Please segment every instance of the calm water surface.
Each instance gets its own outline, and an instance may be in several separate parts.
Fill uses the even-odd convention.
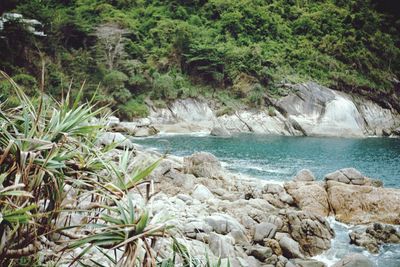
[[[226,168],[263,179],[281,181],[290,180],[300,169],[307,168],[313,171],[318,179],[323,179],[324,175],[341,168],[350,167],[355,167],[367,176],[382,179],[386,187],[400,187],[400,139],[392,138],[365,138],[361,139],[337,138],[295,137],[271,136],[248,134],[241,134],[228,138],[223,138],[207,136],[177,135],[139,139],[135,139],[136,142],[149,147],[154,147],[161,151],[168,151],[173,154],[181,156],[189,155],[197,151],[204,151],[211,152],[226,164]]]

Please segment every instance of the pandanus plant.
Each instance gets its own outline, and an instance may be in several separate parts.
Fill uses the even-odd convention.
[[[5,73],[0,74],[11,82],[20,102],[19,106],[6,109],[4,103],[0,105],[0,265],[16,266],[20,264],[21,258],[35,259],[38,252],[51,245],[56,255],[77,247],[84,247],[86,252],[93,247],[105,247],[124,250],[123,256],[115,262],[121,265],[137,263],[139,247],[143,247],[147,254],[145,264],[155,265],[155,259],[148,242],[149,238],[166,234],[164,224],[150,225],[150,219],[146,209],[137,209],[128,193],[137,187],[144,186],[148,192],[150,183],[144,180],[157,165],[158,161],[147,167],[128,175],[128,165],[133,152],[129,151],[122,152],[118,163],[113,162],[104,155],[116,146],[98,147],[95,143],[96,138],[103,129],[103,118],[104,109],[98,108],[91,102],[80,104],[80,92],[72,103],[69,93],[60,103],[43,95],[38,103],[34,103]],[[66,193],[63,189],[68,186],[74,188],[80,194],[75,196],[88,195],[93,200],[87,210],[80,210],[76,207],[66,205]],[[72,215],[77,212],[85,214],[90,223],[86,225],[66,225],[57,228],[56,223],[62,213]],[[64,239],[54,239],[54,233],[64,235]],[[43,260],[53,260],[57,256],[53,255]],[[99,175],[100,170],[105,170],[107,174]],[[77,229],[73,235],[70,229]],[[81,230],[83,234],[75,234]],[[90,123],[94,120],[100,123]],[[150,197],[150,192],[145,196]]]
[[[91,101],[81,104],[82,87],[73,103],[69,93],[59,102],[43,94],[38,102],[34,102],[2,71],[0,74],[11,83],[20,102],[20,106],[8,108],[0,102],[0,266],[38,265],[66,263],[70,265],[99,266],[126,266],[211,266],[210,260],[203,263],[190,256],[189,250],[170,235],[163,217],[150,214],[147,208],[154,193],[152,182],[146,179],[157,166],[161,159],[143,168],[135,166],[132,161],[134,150],[117,151],[118,160],[114,161],[108,154],[116,148],[117,144],[102,146],[96,145],[96,140],[104,129],[105,121],[108,115],[103,108],[98,108]],[[154,249],[155,242],[158,238],[169,236],[173,241],[171,258],[161,259]],[[102,254],[105,261],[89,258],[94,249]],[[72,223],[71,218],[77,214],[83,218],[80,223]],[[145,204],[139,206],[137,197],[138,193]],[[83,199],[91,199],[84,205],[79,202]],[[69,253],[78,249],[80,254]],[[68,253],[74,257],[67,257]]]

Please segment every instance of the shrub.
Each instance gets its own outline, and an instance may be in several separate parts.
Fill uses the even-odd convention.
[[[147,105],[144,103],[142,99],[138,98],[139,99],[132,99],[127,102],[123,104],[118,105],[118,109],[117,113],[121,118],[129,120],[139,117],[144,117],[148,116],[149,112]]]

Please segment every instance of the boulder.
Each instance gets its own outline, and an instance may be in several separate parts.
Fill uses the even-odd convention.
[[[330,209],[328,201],[328,196],[326,191],[324,187],[317,182],[289,182],[284,184],[284,186],[289,195],[291,195],[294,200],[296,204],[301,210],[308,211],[318,214],[322,216],[328,216]]]
[[[195,178],[193,175],[189,174],[185,174],[174,169],[172,169],[164,175],[166,176],[164,177],[170,178],[172,183],[177,186],[186,191],[187,190],[188,191],[192,188],[193,188]],[[196,185],[195,189],[192,194],[197,194],[197,198],[195,199],[202,200],[198,198],[203,198],[199,195],[201,194],[208,190],[209,189],[199,188]],[[207,191],[205,194],[210,196]]]
[[[247,255],[255,257],[258,260],[262,262],[265,262],[268,258],[272,256],[272,249],[268,247],[261,246],[257,244],[258,245],[252,246],[247,248],[247,252],[246,250]]]
[[[197,239],[197,235],[202,233],[209,234],[211,233],[212,229],[209,225],[202,220],[198,219],[193,219],[186,223],[183,227],[183,231],[185,234],[187,236],[191,238]]]
[[[299,171],[293,179],[293,181],[297,182],[302,181],[313,181],[315,180],[315,176],[314,175],[310,170],[306,169],[303,169]]]
[[[350,243],[367,248],[371,253],[378,253],[381,245],[388,243],[400,243],[400,232],[396,228],[391,225],[383,225],[379,223],[375,223],[362,230],[355,230],[349,234],[350,238]]]
[[[100,133],[97,139],[96,144],[105,146],[110,145],[114,143],[116,143],[116,148],[125,149],[133,149],[136,147],[135,146],[130,140],[120,133],[108,132],[103,132],[105,133]]]
[[[301,253],[299,243],[287,236],[283,236],[279,241],[279,244],[282,250],[282,254],[287,258],[302,258],[305,256]]]
[[[217,126],[215,127],[211,130],[210,135],[214,136],[223,137],[227,137],[231,136],[230,132],[225,128],[220,126]]]
[[[159,130],[152,126],[148,126],[144,127],[137,127],[134,132],[134,136],[137,137],[145,137],[155,135],[159,132]]]
[[[234,246],[233,247],[234,242],[233,238],[228,235],[223,235],[215,233],[211,233],[209,236],[209,245],[210,249],[216,257],[227,258],[234,257],[235,253]]]
[[[221,164],[215,156],[210,153],[204,152],[197,152],[190,156],[184,158],[184,165],[186,173],[191,173],[197,177],[213,177],[218,175],[221,170]]]
[[[373,263],[365,256],[361,254],[355,253],[351,254],[349,254],[342,258],[339,262],[335,263],[332,267],[375,267]]]
[[[327,181],[332,180],[343,183],[357,185],[365,185],[368,181],[368,179],[364,176],[357,170],[354,168],[346,168],[330,173],[325,176],[325,180]]]
[[[275,234],[277,230],[277,226],[274,224],[268,222],[264,222],[257,225],[256,224],[254,236],[253,240],[256,242],[261,242],[265,239],[263,238],[270,238],[268,239],[274,238]]]
[[[210,199],[214,198],[214,196],[208,188],[201,184],[197,184],[194,189],[192,193],[192,196],[193,198],[198,200],[204,202]]]
[[[292,90],[288,95],[281,98],[275,102],[275,106],[283,113],[297,123],[292,125],[297,129],[301,130],[305,135],[324,136],[364,136],[364,131],[365,123],[351,96],[338,92],[312,82],[290,85]]]
[[[119,124],[120,123],[120,119],[117,117],[113,116],[109,116],[107,119],[106,123],[106,127],[111,128]]]
[[[270,247],[275,255],[281,256],[282,255],[282,251],[278,241],[274,239],[265,239],[263,240],[264,246]]]
[[[392,224],[400,224],[400,189],[379,188],[370,186],[349,185],[333,181],[328,181],[327,186],[328,200],[337,220],[345,223],[356,224],[365,224],[377,222]]]
[[[299,243],[302,254],[309,256],[314,256],[319,254],[330,248],[331,244],[331,240],[334,236],[334,231],[324,217],[313,213],[302,211],[297,211],[285,210],[281,215],[284,219],[285,223],[287,226],[288,232],[294,240]]]
[[[216,213],[210,216],[209,216],[204,219],[211,227],[216,233],[223,234],[227,234],[233,231],[237,231],[243,233],[244,236],[245,234],[245,230],[243,226],[235,219],[227,214]]]

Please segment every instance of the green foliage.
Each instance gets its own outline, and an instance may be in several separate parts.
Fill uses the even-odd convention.
[[[352,0],[293,1],[275,0],[268,1],[252,0],[169,1],[105,1],[101,0],[67,1],[20,1],[14,5],[16,11],[27,17],[43,21],[47,36],[38,38],[20,29],[20,25],[10,25],[0,39],[0,67],[12,75],[27,73],[40,80],[32,65],[38,66],[44,56],[47,63],[46,87],[51,95],[60,96],[71,82],[86,80],[88,90],[83,93],[86,98],[91,97],[98,85],[109,98],[108,102],[115,109],[140,94],[145,94],[154,99],[172,100],[181,97],[207,94],[203,89],[213,92],[220,91],[237,91],[235,84],[244,76],[252,77],[255,84],[261,85],[268,94],[279,95],[281,84],[302,82],[312,80],[339,90],[350,91],[369,91],[371,95],[390,94],[394,91],[393,80],[399,80],[400,62],[400,48],[399,20],[392,11],[382,7],[381,1],[370,0],[366,1]],[[232,94],[257,105],[261,105],[258,92]],[[13,40],[12,46],[7,40]],[[44,52],[37,53],[37,48]],[[0,86],[3,93],[7,91]]]
[[[73,99],[68,94],[62,102],[56,102],[43,95],[40,103],[31,100],[5,73],[1,72],[12,87],[12,92],[19,98],[21,109],[4,109],[0,105],[0,125],[2,130],[0,136],[0,233],[2,242],[0,246],[0,266],[21,266],[25,264],[37,266],[55,266],[62,260],[66,264],[72,265],[91,250],[103,251],[105,247],[116,255],[116,250],[123,249],[124,253],[114,258],[104,253],[103,263],[106,261],[118,266],[146,265],[147,261],[156,262],[158,256],[151,248],[150,244],[157,238],[167,236],[169,232],[164,219],[153,217],[147,210],[147,206],[138,204],[130,190],[139,190],[139,185],[151,183],[145,180],[158,165],[161,159],[143,168],[137,167],[132,160],[135,152],[127,150],[117,153],[118,159],[114,162],[106,153],[115,148],[116,143],[103,147],[93,145],[103,130],[107,114],[92,103],[79,104],[82,91]],[[75,225],[67,218],[77,215],[90,223]],[[63,258],[68,251],[75,248],[80,248],[81,253],[75,258]],[[152,194],[147,190],[147,203]],[[59,235],[64,235],[63,241],[59,243]],[[81,199],[89,202],[82,207]],[[142,249],[146,251],[145,255],[137,252]]]
[[[118,109],[117,114],[122,118],[129,120],[139,117],[144,117],[148,115],[149,113],[148,109],[143,100],[139,97],[140,98],[132,99],[130,100],[125,103],[118,106]]]

